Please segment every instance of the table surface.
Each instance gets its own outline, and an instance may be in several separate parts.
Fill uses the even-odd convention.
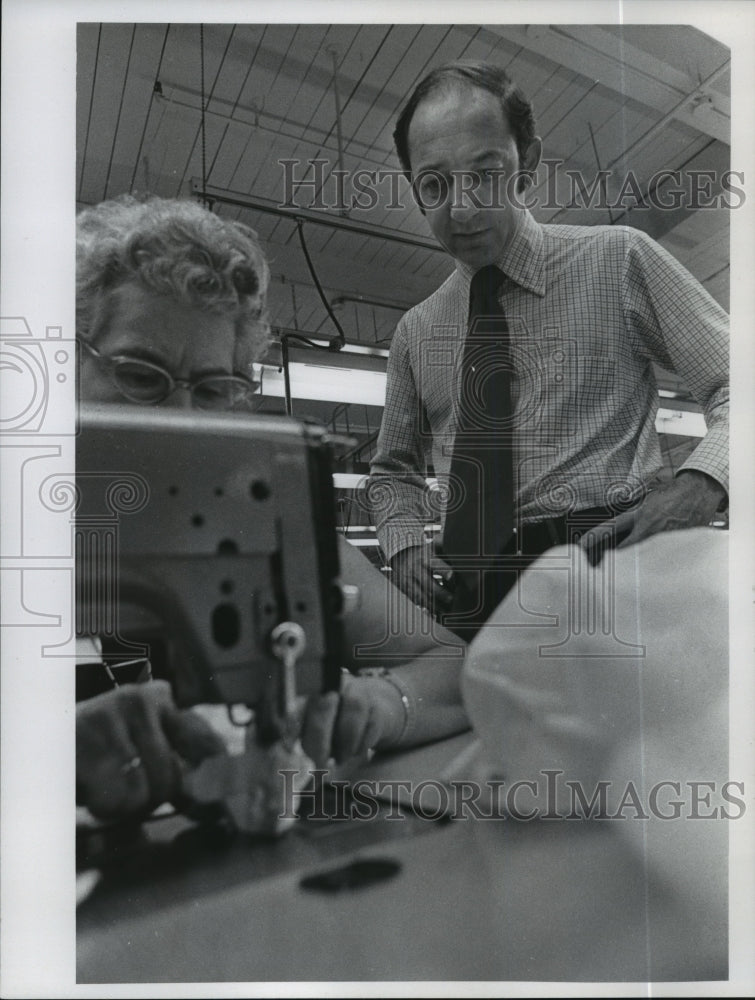
[[[149,983],[350,981],[530,981],[585,982],[716,980],[727,978],[727,929],[720,905],[708,908],[687,897],[647,855],[633,849],[617,823],[425,818],[387,805],[374,820],[302,821],[279,840],[221,839],[179,818],[148,823],[145,840],[114,871],[108,871],[77,912],[77,982]],[[465,736],[373,762],[363,777],[411,780],[459,776],[459,763],[474,760],[472,736]],[[338,892],[310,891],[301,884],[304,878],[357,860],[389,859],[401,869],[394,877]],[[726,849],[718,884],[726,886]]]

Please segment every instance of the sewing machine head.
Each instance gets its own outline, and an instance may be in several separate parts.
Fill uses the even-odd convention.
[[[120,610],[128,603],[146,608],[163,623],[171,652],[169,671],[176,701],[181,706],[216,702],[256,706],[285,662],[295,662],[296,692],[309,694],[338,687],[341,652],[339,568],[328,437],[323,430],[288,418],[104,406],[82,409],[77,447],[77,613],[79,633],[119,638]]]

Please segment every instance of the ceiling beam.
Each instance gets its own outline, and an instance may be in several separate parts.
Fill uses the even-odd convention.
[[[704,80],[698,81],[600,28],[592,28],[587,35],[583,26],[576,28],[536,24],[503,26],[485,25],[484,30],[515,43],[527,50],[575,72],[592,82],[596,81],[622,98],[638,102],[659,113],[666,114],[686,96],[689,100],[675,109],[674,118],[697,131],[730,144],[730,101],[711,87],[714,82],[729,72],[731,62],[727,59]],[[570,30],[579,31],[579,39],[570,34]]]
[[[672,191],[679,186],[670,177],[656,188],[653,204],[646,208],[632,207],[613,220],[615,224],[628,225],[641,230],[656,240],[660,240],[692,215],[702,211],[718,211],[723,200],[732,198],[731,194],[726,192],[722,185],[724,174],[730,169],[730,150],[724,143],[712,142],[678,169],[682,182],[681,186],[686,196],[683,203],[676,207],[659,207],[664,204],[671,206],[674,202]],[[690,199],[690,175],[701,173],[696,199]]]

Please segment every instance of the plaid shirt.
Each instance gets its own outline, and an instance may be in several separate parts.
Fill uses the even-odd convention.
[[[655,423],[659,395],[651,362],[680,375],[704,410],[708,433],[682,467],[704,471],[728,489],[728,316],[677,260],[642,232],[625,227],[540,225],[526,212],[498,264],[506,278],[499,297],[509,326],[514,376],[514,446],[517,507],[520,524],[576,510],[634,502],[663,465]],[[471,270],[457,261],[457,269],[434,294],[408,312],[397,326],[389,357],[386,403],[367,498],[386,558],[424,539],[424,526],[455,493],[448,480],[455,433],[460,362],[467,328]],[[430,461],[443,488],[428,492],[424,478]]]

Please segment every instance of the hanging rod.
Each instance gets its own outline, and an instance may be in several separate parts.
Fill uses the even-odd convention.
[[[231,205],[285,218],[295,223],[299,220],[368,237],[377,238],[444,254],[445,250],[433,241],[417,236],[408,236],[389,228],[369,223],[363,223],[339,216],[332,216],[323,212],[291,206],[282,206],[270,199],[233,192],[207,184],[203,192],[208,201]],[[195,177],[191,179],[191,190],[194,195],[202,196],[202,182]]]
[[[365,305],[372,305],[380,308],[391,309],[405,313],[416,303],[401,302],[393,299],[348,292],[339,293],[330,300],[332,306],[339,306],[349,302]],[[315,288],[313,283],[295,279],[289,279],[283,274],[270,275],[270,282],[293,287],[298,286],[309,288]],[[311,338],[316,338],[317,334],[306,334]]]
[[[334,297],[331,301],[332,306],[342,305],[348,302],[385,308],[405,312],[411,308],[410,304],[402,303],[386,298],[366,296],[359,294],[349,294],[345,293]]]

